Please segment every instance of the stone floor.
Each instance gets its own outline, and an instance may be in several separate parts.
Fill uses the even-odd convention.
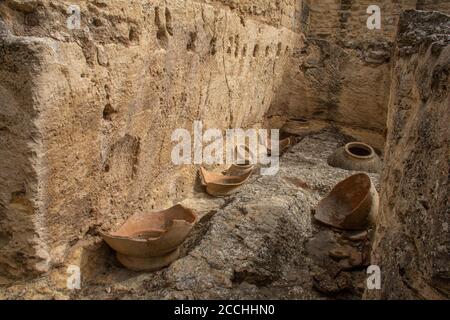
[[[67,265],[57,268],[50,276],[25,283],[17,283],[11,286],[0,288],[0,298],[19,299],[39,298],[52,299],[223,299],[359,299],[364,289],[366,275],[364,266],[368,264],[369,241],[364,236],[351,240],[352,236],[313,222],[312,210],[336,183],[355,173],[328,166],[326,159],[335,149],[348,141],[348,137],[328,129],[306,137],[282,157],[280,172],[275,176],[254,176],[238,193],[226,198],[214,199],[201,192],[191,199],[186,199],[183,203],[197,211],[200,216],[199,222],[184,245],[182,257],[169,267],[154,273],[141,273],[131,272],[121,267],[115,259],[113,252],[104,244],[95,232],[85,241],[92,246],[85,254],[81,290],[69,291],[65,287]],[[370,174],[371,178],[378,184],[378,175]]]

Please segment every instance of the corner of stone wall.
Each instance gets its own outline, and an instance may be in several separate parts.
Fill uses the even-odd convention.
[[[381,268],[382,290],[367,290],[364,297],[368,299],[448,299],[450,295],[450,263],[449,202],[450,196],[449,173],[450,117],[449,113],[450,93],[450,16],[442,13],[410,10],[401,13],[389,105],[387,144],[385,150],[385,165],[381,183],[381,201],[371,262]]]

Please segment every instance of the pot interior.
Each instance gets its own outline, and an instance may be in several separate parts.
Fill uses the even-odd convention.
[[[367,175],[363,174],[359,174],[351,177],[345,180],[336,186],[332,191],[329,198],[332,204],[339,216],[348,214],[358,208],[361,203],[366,197],[370,190],[371,184],[370,179]]]
[[[349,215],[359,208],[370,192],[371,184],[370,178],[365,174],[357,174],[339,183],[330,193],[326,198],[322,200],[317,209],[317,213],[326,220],[334,224],[339,224]]]
[[[352,156],[359,158],[364,158],[364,159],[368,158],[372,158],[374,156],[374,152],[373,148],[368,145],[361,143],[349,143],[346,147],[346,151]]]
[[[195,215],[189,210],[179,205],[160,212],[137,214],[128,219],[113,235],[118,236],[127,237],[135,239],[146,239],[157,238],[161,236],[172,226],[174,220],[181,220],[191,224],[195,222]]]

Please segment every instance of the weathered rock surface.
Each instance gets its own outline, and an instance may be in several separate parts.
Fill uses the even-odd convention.
[[[284,81],[287,85],[283,86],[277,94],[269,113],[273,116],[301,117],[321,119],[349,126],[371,129],[381,134],[385,128],[392,62],[392,57],[398,17],[402,10],[416,8],[416,1],[402,1],[388,0],[375,3],[370,0],[351,1],[329,0],[321,1],[303,1],[302,22],[302,30],[306,36],[305,45],[295,47],[292,59],[292,67],[286,75]],[[375,4],[381,9],[381,30],[368,30],[366,22],[370,15],[367,11],[368,7]]]
[[[381,203],[373,254],[372,263],[380,266],[382,274],[382,289],[366,292],[366,298],[401,299],[441,299],[450,297],[450,234],[449,230],[450,216],[450,188],[449,184],[450,146],[450,16],[434,12],[407,11],[402,15],[399,26],[398,44],[396,52],[396,61],[392,82],[389,110],[387,145],[385,151],[385,169],[382,176],[381,187]]]
[[[275,178],[257,177],[237,195],[222,201],[196,197],[197,167],[171,164],[171,133],[180,127],[192,131],[192,121],[202,120],[205,128],[280,126],[288,118],[306,117],[338,128],[382,150],[387,117],[390,130],[387,151],[390,163],[384,174],[384,209],[379,221],[377,248],[373,257],[393,280],[375,297],[448,297],[448,108],[448,16],[437,13],[407,13],[414,23],[400,22],[399,46],[394,56],[397,19],[403,9],[414,8],[450,11],[447,0],[382,1],[382,30],[368,31],[366,9],[373,1],[310,0],[185,0],[77,1],[81,11],[81,29],[68,29],[68,4],[55,0],[4,0],[0,4],[0,283],[9,285],[0,295],[12,298],[42,297],[157,298],[192,297],[200,298],[233,297],[311,298],[329,294],[352,298],[360,296],[362,272],[346,272],[367,265],[368,236],[351,235],[357,243],[343,234],[311,224],[310,210],[335,183],[352,173],[326,166],[326,157],[347,139],[332,132],[307,138],[285,156],[282,170]],[[133,274],[119,267],[110,250],[98,238],[98,228],[112,229],[134,213],[164,208],[188,198],[204,217],[186,244],[184,258],[157,274]],[[83,291],[70,293],[65,288],[69,264],[80,266],[83,274]]]
[[[389,0],[376,2],[369,0],[348,1],[338,0],[324,0],[318,1],[304,0],[300,14],[301,30],[305,36],[304,44],[294,47],[291,62],[292,66],[284,77],[284,86],[277,92],[268,115],[292,118],[303,117],[330,121],[352,127],[369,128],[380,134],[386,129],[390,83],[390,75],[392,70],[398,19],[401,12],[408,9],[437,10],[450,13],[450,1],[414,0],[403,1]],[[368,30],[366,22],[370,15],[366,10],[372,5],[379,5],[381,16],[381,30]]]
[[[163,299],[184,298],[207,299],[230,298],[238,299],[257,298],[301,299],[324,298],[337,295],[348,298],[360,298],[365,284],[365,273],[362,260],[367,238],[363,235],[351,240],[346,233],[336,232],[313,222],[311,211],[322,197],[339,181],[354,173],[328,166],[325,158],[349,139],[332,131],[326,131],[305,138],[288,153],[283,156],[280,172],[274,177],[255,176],[235,195],[225,198],[214,199],[200,192],[195,198],[186,199],[183,204],[196,210],[200,215],[200,220],[185,244],[183,257],[164,270],[154,273],[136,273],[126,270],[118,264],[113,254],[95,233],[85,240],[85,247],[79,255],[85,257],[73,257],[52,272],[50,276],[25,285],[14,285],[4,289],[2,298],[77,298],[126,299],[130,298]],[[82,277],[82,290],[78,292],[65,289],[67,276],[66,269],[70,263],[81,265]],[[339,257],[329,251],[343,249],[349,254]],[[376,182],[377,175],[371,175]]]
[[[173,201],[181,200],[192,193],[196,171],[195,166],[174,166],[171,160],[171,134],[175,129],[185,128],[192,132],[193,120],[202,120],[205,128],[250,127],[260,125],[281,80],[293,43],[301,42],[291,25],[296,2],[291,0],[276,2],[266,0],[241,2],[231,1],[140,1],[77,1],[81,14],[80,29],[67,29],[68,4],[52,0],[9,0],[0,2],[0,105],[0,175],[0,274],[9,278],[27,277],[45,273],[71,253],[75,244],[89,234],[94,227],[101,224],[115,225],[135,212],[166,206]]]

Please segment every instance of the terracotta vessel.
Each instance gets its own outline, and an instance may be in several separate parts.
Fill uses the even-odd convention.
[[[236,163],[232,165],[226,170],[223,173],[224,175],[229,176],[242,176],[253,172],[254,168],[254,163],[253,165],[252,159],[257,159],[253,153],[248,146],[244,145],[238,145],[235,150],[237,157],[242,163]]]
[[[152,213],[142,213],[136,214],[131,217],[116,231],[108,234],[102,233],[102,237],[107,244],[117,252],[117,258],[123,265],[129,269],[137,271],[155,271],[167,266],[178,258],[179,254],[179,247],[185,240],[197,220],[194,211],[179,205],[173,207],[163,211]]]
[[[327,197],[320,201],[315,211],[315,219],[327,225],[341,229],[350,230],[362,230],[367,228],[373,223],[379,207],[379,196],[369,176],[365,174],[356,174],[342,181],[335,186]]]
[[[251,161],[246,160],[244,164],[235,164],[231,165],[228,169],[223,172],[224,175],[229,176],[241,176],[245,175],[250,172],[251,173],[252,173],[254,169],[254,165],[249,162]]]
[[[252,170],[238,176],[231,176],[218,173],[211,172],[206,170],[205,168],[201,167],[200,170],[200,177],[202,185],[206,187],[206,192],[211,195],[218,197],[227,196],[233,193],[248,180],[252,173]]]
[[[352,142],[336,150],[327,160],[329,165],[335,167],[341,168],[346,170],[359,171],[369,172],[376,173],[380,171],[381,167],[381,160],[374,150],[370,145],[364,143],[358,142]]]

